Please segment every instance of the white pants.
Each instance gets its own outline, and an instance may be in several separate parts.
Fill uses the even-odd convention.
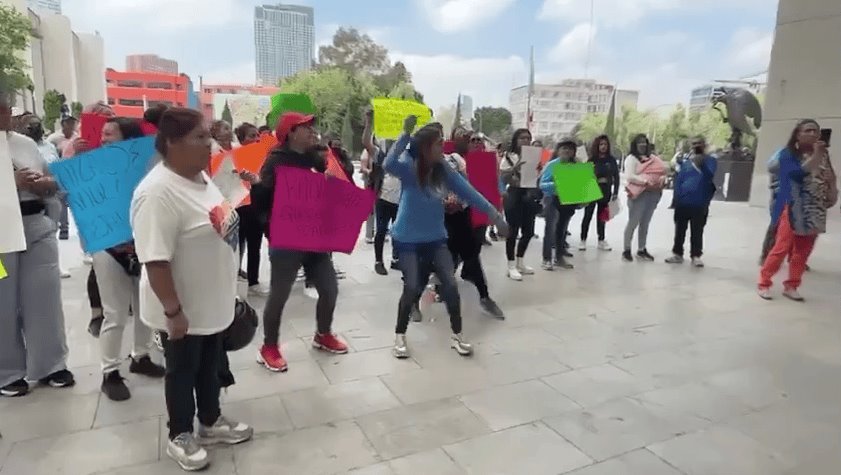
[[[102,302],[104,319],[99,337],[102,361],[101,366],[104,373],[108,373],[119,369],[122,361],[122,344],[124,329],[129,318],[129,308],[131,308],[134,318],[134,324],[133,345],[131,355],[135,359],[149,354],[149,347],[151,336],[151,330],[140,320],[139,297],[139,277],[131,277],[118,262],[104,250],[93,254],[93,266],[96,274]]]

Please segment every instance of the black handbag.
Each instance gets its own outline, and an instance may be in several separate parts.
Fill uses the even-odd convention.
[[[233,321],[223,333],[223,344],[225,351],[229,352],[241,350],[250,344],[255,336],[259,321],[256,310],[245,301],[237,297],[235,301]]]

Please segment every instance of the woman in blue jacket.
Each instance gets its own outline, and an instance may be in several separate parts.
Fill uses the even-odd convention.
[[[443,138],[439,128],[433,125],[424,126],[413,137],[409,135],[415,128],[417,118],[409,115],[404,122],[404,132],[391,149],[383,165],[385,171],[401,180],[402,190],[397,217],[392,228],[392,240],[398,254],[398,261],[403,274],[404,288],[399,302],[393,355],[398,358],[407,358],[409,354],[405,335],[408,327],[411,309],[419,297],[431,272],[435,272],[441,282],[441,294],[450,317],[452,333],[450,346],[463,356],[472,355],[472,347],[462,335],[462,325],[460,299],[454,276],[454,263],[447,245],[447,233],[444,221],[444,200],[450,191],[472,206],[487,214],[502,233],[507,235],[507,226],[501,214],[458,173],[443,161]]]

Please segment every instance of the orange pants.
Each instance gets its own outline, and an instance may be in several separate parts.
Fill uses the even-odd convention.
[[[817,235],[804,236],[794,234],[789,218],[789,209],[787,205],[778,222],[774,246],[768,254],[760,271],[758,286],[763,289],[772,287],[772,278],[778,272],[787,256],[789,257],[789,277],[783,284],[785,289],[797,289],[800,285],[807,266],[807,261],[815,245]]]

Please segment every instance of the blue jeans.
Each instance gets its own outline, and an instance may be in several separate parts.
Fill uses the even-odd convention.
[[[440,292],[450,317],[452,333],[458,334],[462,332],[462,322],[460,310],[460,299],[454,275],[454,266],[452,256],[445,241],[439,243],[425,243],[410,245],[396,243],[399,265],[403,275],[403,290],[398,307],[398,315],[396,329],[396,334],[405,334],[409,325],[410,312],[425,288],[431,273],[434,271],[440,281]]]

